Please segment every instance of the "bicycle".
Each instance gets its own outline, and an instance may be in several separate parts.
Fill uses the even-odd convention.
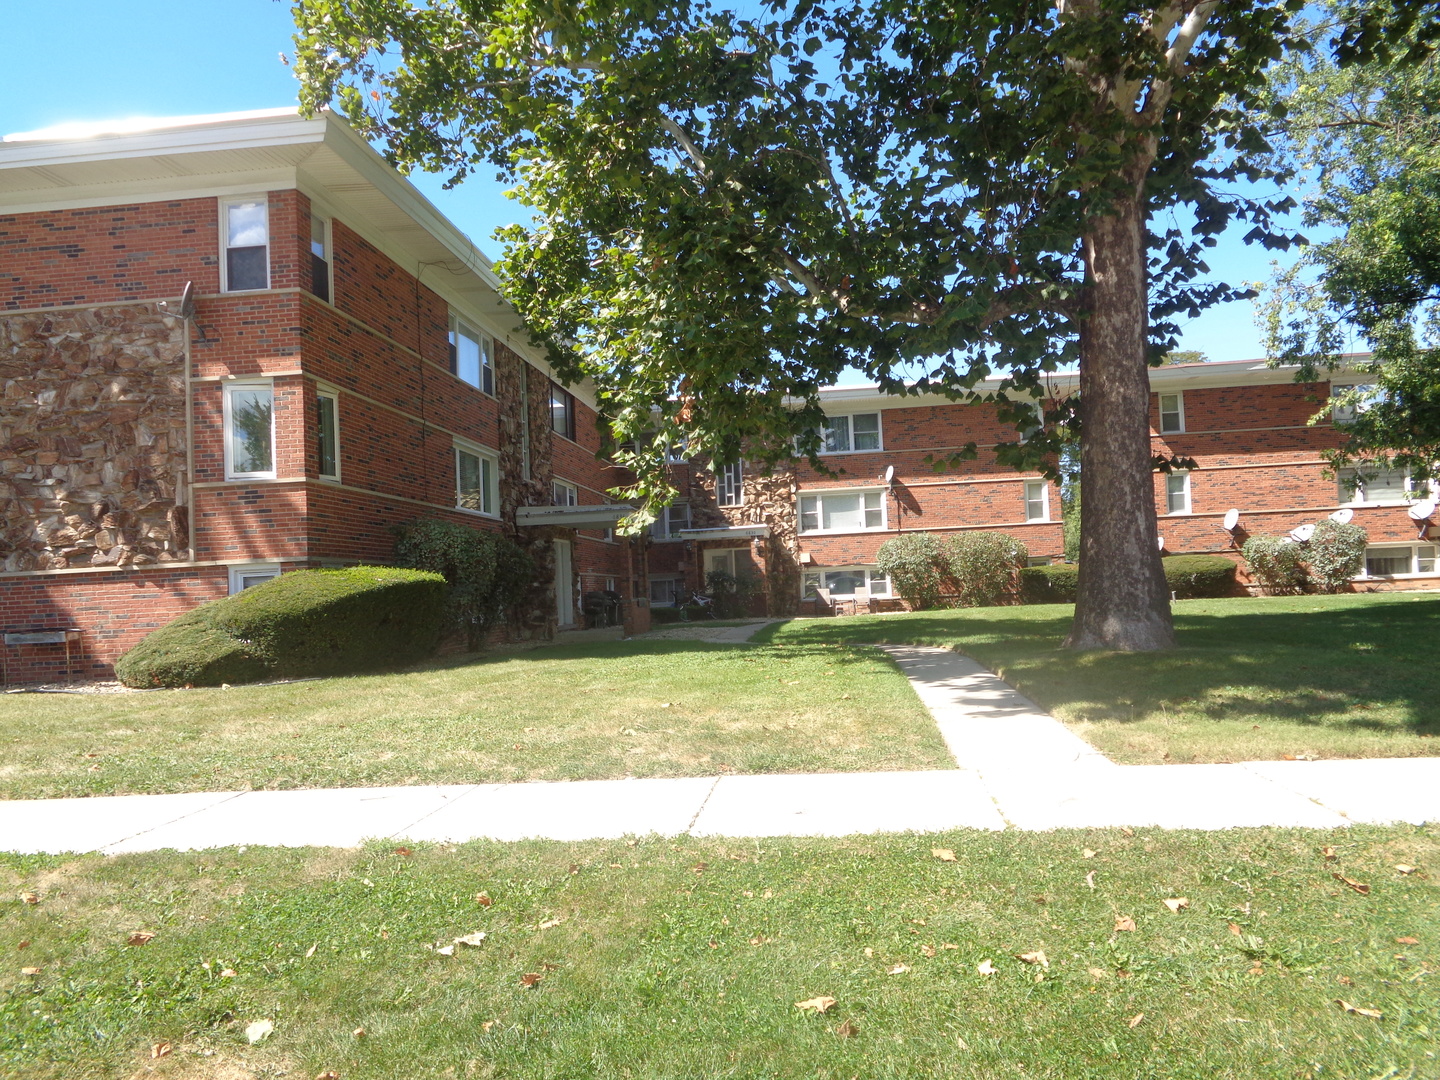
[[[677,596],[676,603],[680,613],[680,622],[691,622],[691,607],[699,608],[698,615],[715,621],[718,617],[714,609],[714,600],[711,596],[697,592],[686,592]]]

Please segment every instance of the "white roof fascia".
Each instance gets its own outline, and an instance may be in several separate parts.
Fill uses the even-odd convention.
[[[677,536],[683,539],[707,540],[714,539],[743,539],[767,537],[770,535],[770,526],[762,524],[755,525],[738,525],[714,528],[677,530]]]
[[[196,123],[175,127],[158,127],[144,132],[33,140],[28,136],[47,134],[40,132],[0,139],[0,168],[63,166],[69,162],[110,160],[209,151],[235,150],[322,142],[328,123],[326,115],[305,120],[294,107],[280,110],[263,110],[253,114],[233,114],[242,118],[195,118]]]
[[[521,506],[516,508],[515,525],[525,527],[541,526],[584,527],[611,527],[634,512],[634,508],[625,504],[606,503],[594,505],[560,506]]]

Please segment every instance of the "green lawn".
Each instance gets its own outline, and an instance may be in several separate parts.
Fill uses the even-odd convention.
[[[110,695],[13,694],[0,697],[0,797],[21,798],[194,790],[483,782],[747,773],[944,768],[952,765],[932,721],[891,662],[870,650],[831,646],[777,647],[654,640],[579,644],[441,664],[417,671],[276,685]]]
[[[1440,676],[1434,654],[1440,639],[1440,597],[1422,594],[1193,600],[1174,605],[1179,649],[1159,654],[1073,653],[1059,649],[1070,623],[1070,606],[1013,607],[796,621],[763,629],[756,639],[795,644],[928,644],[954,647],[986,664],[1117,761],[1129,763],[1198,762],[1309,757],[1417,756],[1440,754]]]
[[[259,849],[112,857],[0,857],[0,1073],[29,1080],[144,1077],[229,1080],[336,1073],[344,1080],[446,1077],[1055,1078],[1414,1078],[1439,1076],[1440,830],[1358,828],[1334,833],[1264,830],[1209,834],[1120,830],[745,842],[653,840],[324,851]],[[434,948],[479,930],[488,938],[441,956]],[[274,1034],[250,1046],[243,1031],[266,1019]],[[836,999],[824,1015],[795,1008],[818,996]],[[1363,895],[1333,877],[1338,873],[1370,889]],[[155,935],[146,945],[125,944],[139,931]],[[933,857],[932,848],[954,849],[954,862]],[[1338,1000],[1382,1015],[1344,1012]],[[1040,951],[1048,967],[1017,959]]]

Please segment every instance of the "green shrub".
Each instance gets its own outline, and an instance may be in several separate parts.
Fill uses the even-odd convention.
[[[1284,537],[1261,535],[1246,540],[1241,550],[1252,577],[1267,593],[1274,595],[1300,592],[1305,579],[1300,545]]]
[[[679,623],[682,619],[681,609],[674,607],[651,607],[651,620],[653,625],[665,625]]]
[[[1342,523],[1327,519],[1318,523],[1304,553],[1304,559],[1311,579],[1323,592],[1334,593],[1347,586],[1350,579],[1358,575],[1363,569],[1368,536],[1365,529],[1352,523]]]
[[[760,593],[761,583],[754,574],[748,573],[737,576],[723,570],[712,570],[705,575],[706,591],[713,601],[714,611],[718,618],[725,619],[744,617],[750,613],[753,602]]]
[[[906,601],[913,610],[924,610],[939,607],[946,586],[944,560],[940,543],[932,534],[918,532],[903,534],[886,541],[879,546],[876,557],[878,568],[888,576],[892,590]]]
[[[499,533],[437,519],[421,519],[396,528],[396,564],[441,575],[449,585],[445,615],[450,625],[464,629],[470,651],[478,649],[486,633],[512,608],[520,605],[534,585],[535,567],[530,555],[520,546]]]
[[[992,606],[1015,597],[1017,590],[1017,577],[1028,557],[1028,551],[1021,541],[1005,533],[976,531],[958,533],[943,545],[945,575],[958,605],[964,607]]]
[[[1020,601],[1027,604],[1075,603],[1078,583],[1078,566],[1073,564],[1057,564],[1022,568],[1019,574]]]
[[[264,678],[328,675],[388,668],[413,662],[433,653],[443,628],[446,583],[440,575],[411,570],[365,566],[336,570],[303,570],[285,574],[233,596],[207,603],[150,634],[115,663],[119,681],[130,687],[201,686],[249,682]]]
[[[1235,590],[1237,565],[1232,559],[1216,555],[1178,555],[1163,558],[1162,562],[1168,587],[1177,599],[1212,598],[1232,595]]]

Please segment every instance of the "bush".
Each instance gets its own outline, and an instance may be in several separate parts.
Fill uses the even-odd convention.
[[[1306,577],[1301,563],[1302,553],[1300,545],[1284,537],[1260,535],[1246,540],[1241,550],[1251,575],[1267,593],[1274,595],[1300,592]]]
[[[1028,552],[1024,544],[1008,534],[995,532],[962,532],[949,539],[943,546],[946,576],[959,606],[966,607],[992,606],[1015,597],[1017,590],[1017,576],[1027,560]]]
[[[396,564],[441,575],[449,586],[445,614],[449,625],[464,629],[470,651],[478,649],[486,633],[512,608],[520,604],[534,585],[535,566],[528,552],[501,534],[437,519],[421,519],[396,528]]]
[[[116,662],[119,681],[134,688],[217,685],[250,682],[269,677],[296,677],[339,674],[400,666],[432,654],[443,628],[445,580],[436,574],[384,567],[355,567],[338,570],[303,570],[289,573],[230,597],[207,603],[152,633]]]
[[[653,625],[665,625],[679,623],[682,619],[682,614],[680,609],[676,607],[651,607],[651,620]]]
[[[939,607],[945,588],[944,561],[940,543],[932,534],[920,532],[900,535],[881,544],[877,552],[877,567],[888,576],[892,590],[906,601],[913,610],[924,610]]]
[[[1347,586],[1350,579],[1358,575],[1363,568],[1368,537],[1366,529],[1351,523],[1342,523],[1327,519],[1318,523],[1303,555],[1311,579],[1323,592],[1334,593]]]
[[[1075,603],[1078,583],[1078,566],[1071,564],[1054,564],[1056,565],[1026,567],[1019,572],[1019,581],[1021,602],[1028,604],[1059,603]]]
[[[747,573],[738,577],[723,570],[712,570],[705,575],[706,590],[713,600],[714,612],[718,618],[727,619],[749,616],[754,599],[759,595],[761,584],[754,574]]]
[[[1162,562],[1168,587],[1177,599],[1211,598],[1229,596],[1235,591],[1237,565],[1230,558],[1214,555],[1179,555],[1162,558]]]

